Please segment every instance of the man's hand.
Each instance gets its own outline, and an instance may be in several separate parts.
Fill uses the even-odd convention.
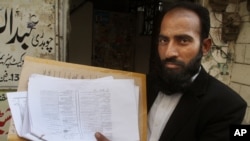
[[[96,140],[99,141],[109,141],[106,137],[99,132],[96,132],[95,135]]]

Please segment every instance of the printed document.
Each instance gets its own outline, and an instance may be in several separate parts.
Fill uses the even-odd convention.
[[[62,141],[96,141],[93,134],[98,131],[107,136],[111,140],[128,141],[139,141],[138,104],[138,98],[139,92],[138,87],[134,85],[134,79],[115,79],[109,78],[86,80],[88,79],[68,79],[34,74],[29,77],[28,92],[13,92],[7,94],[10,105],[16,103],[17,99],[23,99],[17,101],[20,103],[15,106],[10,106],[12,112],[17,114],[13,114],[13,118],[18,135],[30,139],[53,141],[59,140]]]

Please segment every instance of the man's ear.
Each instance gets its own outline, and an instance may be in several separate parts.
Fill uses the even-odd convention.
[[[212,42],[210,38],[207,38],[203,40],[202,49],[203,55],[207,55],[211,48],[211,46]]]

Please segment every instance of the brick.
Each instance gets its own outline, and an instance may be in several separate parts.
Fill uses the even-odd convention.
[[[249,39],[250,27],[250,23],[245,22],[243,23],[242,23],[239,35],[238,36],[236,43],[250,43]]]
[[[249,13],[247,9],[247,5],[246,7],[247,3],[247,1],[243,1],[245,2],[241,2],[239,5],[240,9],[239,7],[239,13],[241,16],[241,20],[244,21],[249,21],[249,14],[248,16]]]
[[[242,124],[250,124],[250,108],[249,106],[246,110],[246,113],[244,118]]]
[[[217,12],[210,12],[211,27],[217,27],[215,28],[222,27],[221,20],[222,22],[222,14]]]
[[[203,56],[202,65],[207,72],[210,72],[210,70],[213,66],[217,65],[217,61],[216,63],[212,58],[213,57],[207,57],[205,60]]]
[[[235,12],[236,6],[238,6],[232,3],[229,3],[226,9],[226,12]]]
[[[245,59],[245,63],[248,64],[250,64],[250,44],[247,44],[246,47]]]
[[[240,95],[243,96],[241,97],[245,99],[249,107],[250,105],[250,86],[243,85],[241,86]]]
[[[242,63],[246,62],[245,61],[246,44],[245,46],[245,44],[236,44],[235,47],[235,62]]]
[[[234,82],[247,85],[250,85],[250,65],[242,64],[238,64],[234,63],[232,67],[232,73],[231,77],[232,75],[231,81]]]
[[[221,28],[211,28],[210,31],[211,36],[213,41],[215,45],[220,46],[228,46],[228,44],[223,41],[222,40],[221,36],[222,30]]]
[[[240,93],[241,85],[237,83],[233,83],[233,82],[229,84],[229,87],[233,89],[235,92]]]
[[[222,63],[226,63],[227,60],[224,54],[225,52],[227,55],[228,49],[228,47],[221,47],[221,50],[213,50],[212,54],[213,58],[217,61],[215,62]]]

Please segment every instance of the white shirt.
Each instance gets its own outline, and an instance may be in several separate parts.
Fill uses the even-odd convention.
[[[173,95],[167,95],[161,92],[159,92],[157,97],[149,112],[148,121],[148,141],[158,141],[166,124],[175,108],[179,101],[182,95],[181,93],[171,94]]]

